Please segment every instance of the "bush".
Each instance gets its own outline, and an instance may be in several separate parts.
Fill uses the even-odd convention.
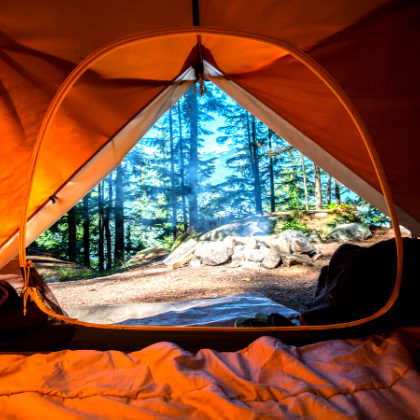
[[[284,222],[284,223],[282,226],[283,230],[290,229],[294,230],[298,230],[304,233],[308,233],[308,229],[306,223],[303,223],[298,220],[294,219],[293,220]]]
[[[348,204],[344,203],[339,205],[333,204],[331,204],[327,205],[327,209],[332,210],[336,213],[348,213],[352,214],[355,218],[359,218],[359,211],[354,204]]]

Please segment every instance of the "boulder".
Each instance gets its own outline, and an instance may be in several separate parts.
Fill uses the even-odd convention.
[[[295,254],[297,254],[312,253],[314,249],[312,248],[314,247],[308,247],[308,241],[306,240],[304,241],[299,239],[295,239],[291,241],[291,248]]]
[[[194,256],[189,263],[189,266],[192,267],[199,267],[201,264],[200,258],[199,260],[198,258]]]
[[[258,243],[256,238],[250,237],[246,245],[245,246],[245,250],[250,250],[259,248],[258,247]]]
[[[282,257],[277,253],[267,248],[268,251],[265,254],[265,256],[261,264],[264,268],[270,269],[274,269],[275,268],[279,265],[282,260]]]
[[[214,266],[226,263],[230,258],[233,254],[233,249],[229,249],[224,245],[222,241],[214,241],[216,242],[208,241],[203,242],[199,242],[195,249],[194,256],[200,260],[202,264],[207,265]]]
[[[250,261],[257,262],[262,262],[265,257],[264,253],[261,251],[257,249],[249,249],[245,250],[245,258]]]
[[[263,217],[259,216],[252,216],[226,224],[202,234],[199,238],[199,241],[211,241],[222,240],[229,236],[245,236],[257,234],[270,234],[277,220],[277,217],[270,217],[270,215],[264,215]]]
[[[235,247],[236,241],[232,236],[229,236],[225,238],[224,237],[223,242],[224,246],[228,249],[233,249]]]
[[[243,245],[235,245],[233,249],[234,253],[237,252],[243,251],[244,253],[245,249],[245,246]]]
[[[236,246],[234,249],[234,251],[232,257],[232,261],[235,262],[241,262],[245,257],[245,247],[243,246]]]
[[[284,265],[284,266],[289,267],[293,265],[301,264],[303,265],[310,266],[312,267],[316,265],[311,259],[308,255],[286,254],[282,253],[281,256],[282,261]]]
[[[55,278],[51,277],[52,278],[45,278],[44,282],[45,281],[47,283],[56,283],[61,281]]]
[[[264,255],[265,258],[270,251],[271,251],[269,247],[268,247],[264,244],[260,244],[259,249]]]
[[[242,267],[245,268],[256,270],[260,270],[261,268],[261,263],[259,262],[252,261],[245,259],[242,263]]]
[[[323,212],[318,212],[320,213],[315,213],[314,216],[318,218],[323,218],[328,216],[330,214]]]
[[[243,236],[256,235],[262,235],[265,233],[264,230],[263,230],[257,226],[252,224],[252,225],[247,226],[243,229],[242,234]]]
[[[285,240],[289,242],[291,247],[291,251],[297,254],[301,254],[303,253],[310,254],[316,252],[316,249],[312,243],[308,239],[303,232],[297,230],[287,229],[279,235],[279,239]]]
[[[309,241],[313,243],[318,243],[322,242],[322,238],[318,232],[317,231],[314,231],[307,233],[306,236]]]
[[[342,242],[353,240],[364,240],[372,237],[372,233],[368,228],[363,225],[359,223],[352,223],[348,224],[343,224],[339,225],[334,229],[327,235],[326,234],[326,239],[334,239],[340,241],[344,241]]]
[[[289,241],[279,238],[272,238],[268,239],[268,238],[264,240],[264,241],[269,248],[278,253],[290,253],[291,251],[291,247]]]

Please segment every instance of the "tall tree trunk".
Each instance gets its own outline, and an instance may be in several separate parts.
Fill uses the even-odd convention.
[[[115,235],[114,258],[114,264],[118,265],[122,264],[125,260],[125,256],[124,217],[124,203],[123,180],[123,168],[121,164],[117,169],[116,177],[116,181],[115,210]]]
[[[198,103],[197,96],[190,90],[188,98],[190,109],[190,153],[188,167],[188,176],[189,187],[188,196],[190,225],[197,229],[198,225],[198,182]]]
[[[130,256],[132,249],[133,249],[131,237],[131,225],[129,222],[127,228],[126,243],[125,252]]]
[[[275,199],[274,180],[274,165],[272,153],[272,146],[271,139],[272,133],[271,129],[268,130],[269,150],[269,166],[270,188],[270,207],[271,213],[275,212]]]
[[[302,166],[303,177],[304,185],[305,203],[305,208],[307,212],[309,209],[308,193],[307,180],[305,164],[304,160],[304,156],[305,155],[301,154]]]
[[[77,242],[76,233],[76,207],[73,207],[72,209],[68,211],[68,218],[69,238],[68,247],[69,245],[68,252],[69,260],[73,262],[75,261],[76,257],[76,240]]]
[[[104,226],[103,222],[104,220],[103,191],[104,183],[102,180],[98,185],[98,204],[99,226],[99,238],[98,245],[99,267],[99,271],[104,271]]]
[[[256,135],[255,118],[247,112],[247,122],[248,142],[250,154],[251,168],[253,176],[254,196],[256,214],[262,214],[261,188],[259,174],[258,150],[258,146],[256,142]]]
[[[336,205],[340,205],[341,203],[340,191],[340,187],[339,183],[335,178],[335,203]]]
[[[173,136],[172,113],[172,108],[169,111],[169,118],[170,140],[170,152],[171,174],[171,194],[172,216],[172,222],[173,240],[175,241],[177,234],[177,227],[176,229],[177,221],[177,215],[176,196],[175,173],[175,168],[174,145]]]
[[[105,232],[106,247],[107,261],[107,269],[110,269],[112,266],[112,247],[111,238],[110,221],[112,208],[113,196],[113,184],[112,173],[107,177],[108,189],[108,197],[107,204],[105,212],[105,218],[104,222]]]
[[[327,183],[327,204],[330,205],[331,203],[332,184],[332,177],[330,174]]]
[[[90,222],[89,207],[89,203],[90,193],[83,198],[83,246],[84,248],[83,263],[86,267],[90,267]]]
[[[316,210],[322,210],[322,192],[321,187],[320,168],[316,165],[314,163],[314,170],[315,188],[315,192]]]
[[[182,123],[182,118],[181,113],[180,102],[178,101],[178,111],[179,131],[179,135],[180,139],[179,140],[180,154],[181,176],[182,203],[182,207],[184,226],[184,230],[186,230],[187,226],[187,222],[186,199],[185,190],[184,169],[184,165],[183,146]]]

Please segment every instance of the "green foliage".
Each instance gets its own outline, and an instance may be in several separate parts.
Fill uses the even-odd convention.
[[[94,276],[98,274],[94,271],[89,269],[82,269],[60,268],[60,273],[57,278],[61,281],[65,281],[76,280],[85,279],[94,277]]]
[[[308,231],[308,229],[306,223],[301,222],[298,220],[294,219],[289,221],[284,222],[282,226],[283,230],[289,229],[302,231],[303,233],[307,233]]]
[[[333,204],[331,204],[327,205],[327,209],[333,210],[336,213],[348,213],[353,215],[356,220],[358,220],[359,214],[360,212],[354,203],[344,203],[339,205]]]

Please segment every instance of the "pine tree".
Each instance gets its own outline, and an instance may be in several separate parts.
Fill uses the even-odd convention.
[[[340,187],[339,183],[336,179],[335,181],[335,203],[336,205],[340,205],[341,204]]]
[[[301,154],[302,164],[302,170],[304,186],[305,204],[305,210],[307,211],[309,210],[308,191],[307,181],[305,164],[304,159],[305,159],[303,154]]]
[[[124,192],[123,181],[124,173],[123,164],[118,166],[116,171],[115,188],[116,193],[115,198],[115,235],[114,258],[114,264],[118,266],[125,262],[125,246],[124,223]]]
[[[327,204],[329,205],[331,204],[331,200],[332,184],[332,179],[331,175],[328,176],[327,187]]]
[[[104,271],[104,207],[103,203],[104,199],[104,181],[101,181],[98,185],[98,227],[99,231],[98,240],[98,247],[99,267],[99,271]]]
[[[314,164],[314,174],[315,190],[316,210],[322,210],[322,198],[321,181],[321,177],[320,170],[319,166],[318,166]]]
[[[186,101],[186,106],[188,110],[189,118],[189,131],[190,129],[189,146],[188,173],[188,193],[187,197],[189,206],[189,221],[191,226],[197,228],[199,223],[198,214],[198,105],[197,96],[190,88],[185,95]]]
[[[68,211],[68,228],[69,230],[68,235],[69,239],[68,244],[69,244],[68,255],[69,260],[73,262],[76,260],[77,237],[76,220],[76,207],[74,207]]]
[[[83,199],[83,245],[84,249],[83,258],[83,263],[86,267],[90,267],[90,223],[89,204],[90,192]]]
[[[177,106],[178,122],[179,140],[178,145],[180,165],[180,171],[179,169],[180,177],[180,189],[182,204],[182,213],[183,217],[184,231],[187,227],[187,216],[186,197],[185,178],[184,180],[185,175],[184,160],[184,147],[182,123],[182,116],[180,102],[182,101],[178,101]]]
[[[106,207],[105,212],[104,226],[105,230],[106,249],[107,263],[107,269],[110,269],[112,266],[112,253],[111,232],[110,223],[113,206],[113,184],[112,173],[107,177],[108,191],[108,198]]]
[[[170,154],[171,170],[170,174],[171,180],[171,195],[172,217],[172,223],[173,239],[175,240],[177,236],[177,205],[175,173],[175,164],[174,141],[174,137],[172,119],[172,108],[169,112],[169,126],[170,148]]]

